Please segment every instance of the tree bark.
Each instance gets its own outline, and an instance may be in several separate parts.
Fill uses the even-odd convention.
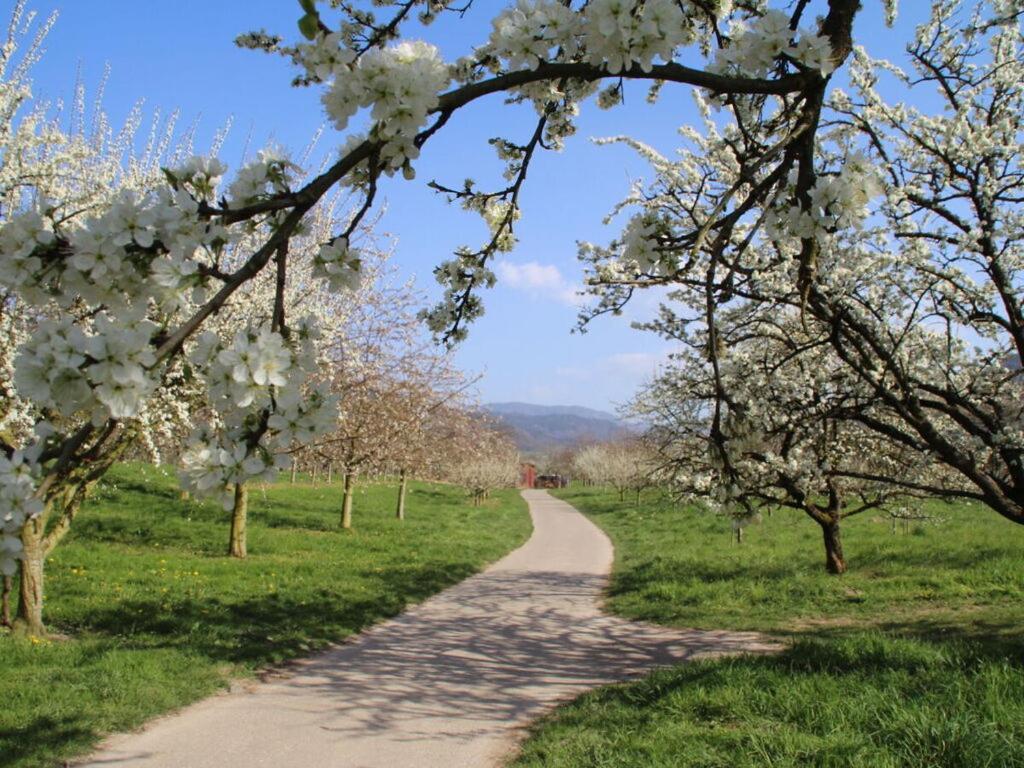
[[[317,487],[318,469],[318,465],[314,464],[312,468],[312,483],[313,487]]]
[[[341,526],[344,529],[351,529],[352,525],[352,508],[354,484],[354,473],[346,471],[344,475],[343,506],[342,505]]]
[[[0,597],[0,626],[7,628],[12,627],[10,608],[10,598],[13,587],[13,578],[7,575],[3,575],[2,594]]]
[[[237,558],[245,558],[247,554],[247,518],[248,496],[247,487],[243,482],[235,485],[234,502],[232,512],[228,555]]]
[[[636,492],[636,499],[635,506],[639,508],[641,501],[641,493],[642,493],[641,489],[637,489]]]
[[[292,459],[291,466],[290,483],[295,485],[297,478],[297,473],[298,469],[297,464],[297,460],[294,456]]]
[[[46,630],[43,620],[44,568],[45,552],[41,520],[29,521],[24,527],[21,538],[23,547],[19,575],[19,604],[14,624],[17,631],[32,636],[45,637]]]
[[[827,572],[831,574],[843,574],[847,568],[842,548],[840,526],[839,520],[834,519],[818,523],[822,528],[825,552],[825,567]]]
[[[397,503],[396,512],[396,518],[400,520],[405,520],[405,504],[407,488],[407,471],[403,468],[400,472],[400,478]]]
[[[328,485],[332,484],[333,476],[333,464],[329,462],[327,470],[327,483]]]
[[[743,525],[734,525],[734,540],[736,544],[742,544],[743,538]]]

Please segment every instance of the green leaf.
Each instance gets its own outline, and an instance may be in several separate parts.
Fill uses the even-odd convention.
[[[299,3],[303,10],[308,14],[317,15],[315,0],[299,0]]]
[[[319,17],[315,13],[308,13],[301,17],[298,22],[298,26],[300,31],[305,38],[311,40],[315,39],[319,31]]]

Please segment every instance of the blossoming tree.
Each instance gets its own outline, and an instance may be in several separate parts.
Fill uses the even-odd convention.
[[[724,375],[727,315],[738,302],[752,302],[771,317],[799,316],[817,329],[845,369],[850,390],[870,393],[871,405],[846,414],[859,430],[921,456],[934,456],[960,477],[955,493],[981,501],[1013,522],[1024,522],[1024,388],[1015,367],[1022,355],[1022,175],[1020,163],[1024,98],[1019,87],[1024,57],[1019,3],[937,3],[907,48],[908,70],[870,59],[864,49],[855,49],[849,73],[850,93],[835,88],[799,119],[765,96],[700,99],[707,118],[703,131],[690,130],[680,159],[671,161],[631,141],[654,165],[656,179],[626,201],[640,209],[611,247],[586,246],[581,254],[593,270],[598,314],[619,309],[639,287],[671,286],[675,306],[687,308],[671,318],[672,335],[704,335],[703,352],[713,381],[713,436],[724,444],[723,421],[739,379]],[[894,468],[863,470],[861,479],[913,492],[946,494],[949,488]],[[889,77],[907,100],[890,103],[878,91],[878,78]],[[711,115],[717,106],[732,113],[727,124]],[[725,53],[722,66],[737,66],[733,54]],[[937,92],[940,109],[925,107]],[[758,23],[783,20],[770,12]]]
[[[914,494],[955,497],[965,492],[964,483],[931,457],[865,427],[859,418],[884,419],[870,388],[865,387],[831,350],[827,330],[798,315],[744,303],[718,315],[714,333],[722,346],[713,366],[706,353],[707,333],[679,334],[682,350],[639,395],[631,408],[638,419],[650,426],[649,437],[659,448],[673,490],[740,521],[759,515],[761,510],[783,505],[803,512],[822,529],[826,571],[838,574],[847,570],[841,539],[841,522],[854,515],[893,506],[903,496]],[[666,312],[657,324],[665,335],[678,328],[678,320]]]
[[[610,486],[618,492],[620,500],[624,500],[627,491],[634,491],[638,505],[643,490],[656,484],[659,478],[660,462],[646,440],[638,435],[614,441],[582,446],[575,454],[572,461],[573,470],[592,483]]]
[[[445,476],[453,482],[465,487],[475,506],[479,506],[497,489],[515,487],[519,480],[520,460],[519,452],[510,436],[497,427],[489,417],[478,413],[469,413],[460,425],[465,431],[457,445],[447,456],[449,463],[445,469]]]

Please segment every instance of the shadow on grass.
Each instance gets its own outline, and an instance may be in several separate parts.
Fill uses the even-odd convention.
[[[470,576],[477,570],[471,562],[398,567],[356,575],[375,585],[374,591],[360,600],[325,588],[305,594],[301,600],[278,592],[234,602],[214,598],[200,601],[185,599],[168,604],[159,598],[123,601],[92,613],[75,630],[105,635],[130,648],[180,647],[216,662],[228,662],[256,666],[276,663],[302,655],[399,613],[406,607]]]
[[[27,725],[18,727],[0,728],[0,768],[23,763],[25,756],[35,754],[44,755],[51,754],[55,750],[66,750],[90,744],[95,740],[94,726],[84,718],[69,716],[58,718],[44,716],[36,719]]]
[[[863,632],[833,641],[802,639],[781,654],[708,660],[664,670],[634,684],[599,689],[537,723],[531,730],[542,737],[531,757],[569,742],[575,727],[608,739],[604,752],[615,755],[623,732],[642,734],[636,742],[663,737],[674,728],[689,728],[686,740],[703,759],[680,761],[679,765],[725,765],[710,758],[707,749],[746,758],[753,737],[782,765],[869,765],[860,749],[870,745],[883,751],[869,753],[880,759],[884,750],[891,749],[884,764],[945,766],[1020,765],[1021,745],[986,721],[996,700],[1009,708],[1004,714],[1012,715],[1024,665],[1024,656],[990,658],[973,643],[933,644]],[[807,760],[806,741],[788,743],[786,732],[795,726],[804,738],[813,735],[817,757]],[[858,743],[859,760],[828,760],[820,750],[828,749],[834,758]],[[742,765],[763,765],[757,760],[744,759]],[[836,733],[844,738],[829,742]],[[623,765],[639,764],[624,759]]]
[[[912,640],[939,647],[951,644],[958,646],[969,646],[973,655],[990,660],[1008,660],[1024,669],[1024,628],[1017,621],[984,619],[968,622],[959,616],[939,616],[912,619],[890,620],[867,623],[849,627],[827,625],[803,627],[790,633],[778,633],[798,641],[802,638],[822,640],[842,641],[860,635],[869,627],[896,638]]]
[[[627,595],[661,583],[682,584],[695,581],[707,584],[716,583],[734,583],[739,579],[746,581],[761,581],[782,580],[792,577],[793,568],[791,563],[780,563],[776,565],[758,564],[713,563],[694,559],[685,560],[659,559],[633,564],[628,568],[614,574],[609,594],[613,596]]]

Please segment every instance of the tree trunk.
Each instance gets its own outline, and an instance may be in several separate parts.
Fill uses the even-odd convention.
[[[831,574],[842,574],[847,570],[842,548],[840,529],[840,524],[838,519],[819,523],[822,527],[825,553],[825,567],[827,572]]]
[[[243,482],[235,485],[234,502],[231,519],[230,537],[228,551],[229,556],[237,558],[245,558],[247,554],[247,537],[246,532],[248,497],[247,487]]]
[[[329,462],[327,470],[327,484],[330,485],[333,479],[333,464]]]
[[[312,468],[312,484],[315,488],[317,484],[318,472],[318,467],[315,463]]]
[[[10,598],[13,587],[13,578],[7,575],[3,575],[2,594],[0,597],[0,626],[8,628],[12,626],[10,610]]]
[[[743,532],[744,526],[738,524],[734,526],[734,540],[736,544],[742,544],[743,538]]]
[[[352,508],[354,484],[354,474],[350,472],[346,471],[344,477],[343,502],[341,520],[341,527],[344,529],[351,529],[352,525]]]
[[[19,603],[14,625],[16,630],[32,636],[45,636],[46,630],[43,621],[43,580],[45,555],[40,521],[29,521],[23,528],[22,537],[23,551],[20,562]]]
[[[298,469],[297,464],[297,460],[294,456],[292,459],[291,466],[290,483],[295,484],[297,479],[297,475]]]
[[[408,479],[406,470],[403,468],[400,472],[400,479],[396,512],[396,518],[400,520],[405,520],[405,504],[407,488],[407,483]]]
[[[637,489],[636,492],[636,502],[635,506],[639,508],[641,501],[641,493],[642,493],[641,489]]]
[[[625,491],[625,489],[619,489],[619,500],[620,502],[624,501]]]

